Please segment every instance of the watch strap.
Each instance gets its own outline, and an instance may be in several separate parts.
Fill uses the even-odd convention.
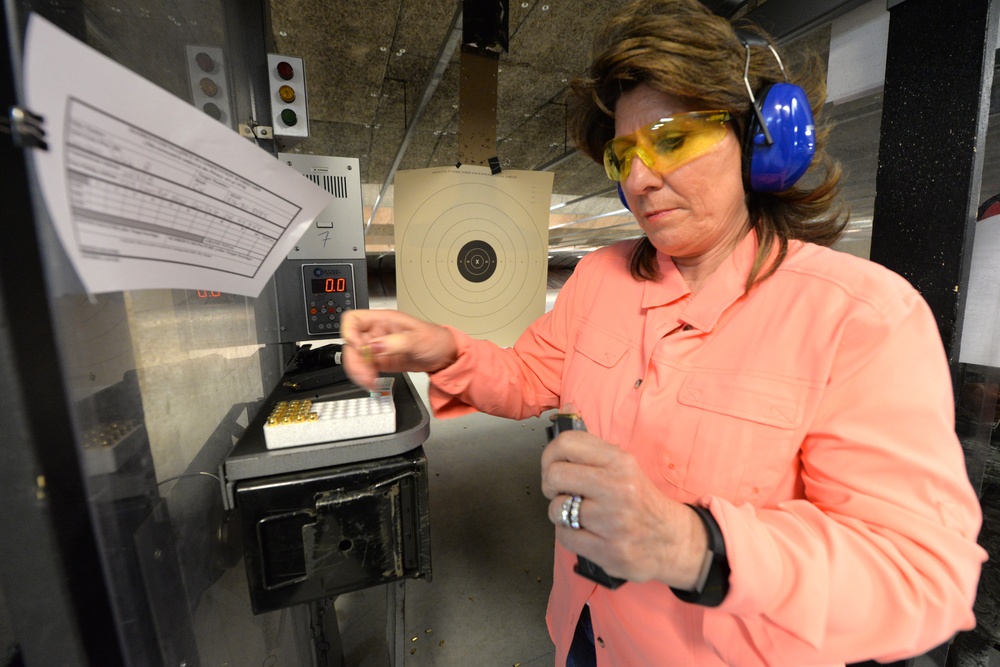
[[[707,566],[707,573],[703,572],[700,584],[694,591],[671,588],[672,592],[682,601],[709,607],[715,607],[720,605],[728,592],[730,569],[726,553],[724,538],[717,522],[711,512],[706,508],[689,504],[704,524],[708,535],[708,551],[705,559],[710,561]]]

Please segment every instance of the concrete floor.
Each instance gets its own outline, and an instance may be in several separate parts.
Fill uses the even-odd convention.
[[[433,581],[409,580],[405,582],[405,663],[408,667],[481,665],[492,666],[551,667],[554,663],[554,650],[543,619],[552,579],[553,528],[546,515],[547,501],[540,491],[540,454],[546,442],[547,415],[519,422],[478,414],[450,420],[434,419],[424,447],[428,462]],[[382,667],[391,663],[386,638],[386,594],[383,586],[338,596],[335,605],[342,638],[346,667]],[[413,381],[426,403],[426,375],[413,374]]]

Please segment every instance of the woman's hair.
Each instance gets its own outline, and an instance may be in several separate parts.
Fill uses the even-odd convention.
[[[578,146],[598,163],[603,163],[603,146],[614,137],[616,103],[622,94],[642,84],[670,95],[694,110],[727,110],[733,115],[733,127],[742,147],[753,110],[744,79],[746,50],[729,21],[710,12],[699,0],[639,0],[622,9],[596,37],[592,64],[585,75],[572,80],[568,112],[570,131]],[[759,238],[759,249],[746,285],[747,289],[772,275],[787,254],[788,240],[798,239],[828,246],[835,242],[847,224],[839,194],[840,166],[824,152],[828,129],[817,122],[815,154],[806,174],[795,186],[780,192],[753,192],[746,186],[750,223]],[[790,81],[803,87],[817,119],[825,96],[825,76],[815,55],[805,61],[800,77],[793,76],[786,59],[782,59]],[[780,65],[767,47],[752,46],[748,78],[755,95],[768,83],[784,81]],[[636,279],[655,279],[658,274],[655,248],[646,236],[633,248],[629,268]],[[757,27],[747,22],[734,27],[772,40]],[[776,246],[778,255],[764,270]]]

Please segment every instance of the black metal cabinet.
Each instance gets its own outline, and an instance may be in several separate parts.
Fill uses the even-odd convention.
[[[320,399],[326,388],[320,387],[312,392],[297,392],[279,383],[219,469],[226,503],[239,514],[248,584],[254,614],[408,578],[431,578],[427,462],[422,447],[429,433],[429,415],[407,375],[395,374],[393,393],[397,421],[395,433],[268,451],[262,431],[271,405],[294,398]]]
[[[251,601],[255,614],[407,578],[431,578],[427,480],[427,463],[422,447],[403,455],[237,483],[235,493],[244,539],[244,554]]]

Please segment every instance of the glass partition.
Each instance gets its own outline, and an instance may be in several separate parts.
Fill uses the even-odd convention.
[[[134,666],[307,664],[287,609],[253,616],[250,609],[238,527],[224,508],[218,467],[280,375],[283,350],[270,344],[266,324],[276,320],[272,286],[257,299],[196,290],[149,290],[90,295],[81,290],[37,196],[35,222],[41,242],[51,316],[84,484],[125,662]],[[245,102],[228,91],[246,87],[246,70],[229,65],[243,57],[234,51],[233,34],[252,31],[263,36],[263,25],[234,25],[233,15],[221,0],[178,0],[170,3],[90,0],[77,3],[18,3],[21,27],[33,9],[74,34],[77,38],[178,97],[201,106],[231,132]],[[213,106],[199,99],[209,84],[194,58],[207,52],[215,59]],[[31,225],[31,220],[16,220],[10,224]]]
[[[956,410],[957,430],[966,452],[970,476],[979,491],[984,517],[979,541],[989,553],[990,559],[984,564],[975,607],[978,626],[972,631],[960,634],[955,640],[956,665],[994,664],[1000,657],[995,638],[1000,634],[1000,621],[996,612],[999,592],[996,585],[1000,571],[997,562],[1000,557],[1000,410],[1000,332],[996,320],[1000,314],[1000,294],[996,289],[996,267],[1000,265],[1000,247],[996,241],[1000,232],[1000,159],[1000,125],[996,100],[1000,82],[994,73],[976,226],[971,252],[972,256],[969,283],[965,287],[965,307],[961,327],[961,343],[958,356]]]

